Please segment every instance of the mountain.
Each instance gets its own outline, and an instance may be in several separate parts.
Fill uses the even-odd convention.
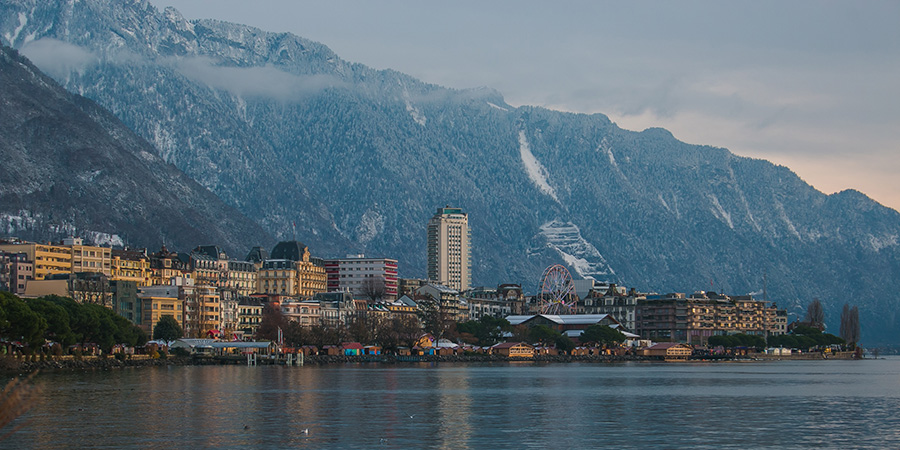
[[[164,244],[178,248],[189,248],[203,242],[217,242],[242,257],[254,242],[267,244],[273,241],[260,227],[158,156],[155,148],[134,133],[111,114],[88,99],[68,92],[11,48],[2,45],[0,50],[0,143],[0,225],[3,233],[39,240],[54,239],[76,231],[98,244],[127,244],[155,249]]]
[[[835,332],[843,303],[859,304],[865,343],[900,342],[897,293],[900,286],[900,215],[853,190],[825,196],[784,167],[735,155],[724,149],[684,144],[662,128],[636,132],[620,129],[605,116],[564,113],[535,107],[512,107],[491,89],[454,90],[427,84],[406,75],[343,61],[325,46],[287,33],[272,33],[247,26],[211,20],[186,21],[174,8],[160,11],[145,1],[85,0],[77,1],[0,0],[0,40],[20,49],[67,88],[102,104],[157,148],[160,155],[278,237],[298,236],[320,257],[360,252],[398,258],[402,276],[425,276],[425,224],[438,208],[448,204],[468,211],[473,242],[474,283],[523,282],[526,291],[535,292],[544,266],[564,261],[578,278],[587,276],[658,292],[713,290],[737,294],[767,291],[768,297],[797,315],[815,297],[824,303],[830,328]]]

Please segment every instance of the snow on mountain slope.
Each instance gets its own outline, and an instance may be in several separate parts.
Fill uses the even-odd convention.
[[[539,190],[550,197],[557,202],[559,202],[555,189],[549,184],[548,177],[548,172],[544,166],[536,159],[531,150],[524,130],[519,132],[518,138],[520,155],[521,160],[525,170],[530,179]]]
[[[599,277],[604,280],[615,273],[594,245],[587,241],[581,234],[580,230],[574,223],[557,220],[552,220],[540,226],[540,234],[547,240],[547,245],[557,252],[569,266],[573,268],[577,274],[584,278],[590,278]]]

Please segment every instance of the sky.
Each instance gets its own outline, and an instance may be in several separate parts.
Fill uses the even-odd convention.
[[[515,0],[434,2],[405,0],[378,1],[232,0],[150,0],[159,8],[173,6],[189,19],[212,18],[256,26],[268,31],[289,32],[327,45],[343,59],[379,69],[394,69],[433,84],[459,89],[490,87],[500,92],[511,106],[531,105],[572,112],[603,113],[622,128],[639,131],[651,127],[664,127],[684,142],[727,148],[738,155],[761,158],[789,167],[804,180],[827,194],[851,188],[865,193],[883,205],[900,210],[900,1],[764,1],[742,2],[700,1],[588,1],[546,2]]]

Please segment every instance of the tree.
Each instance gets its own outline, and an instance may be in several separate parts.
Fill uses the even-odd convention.
[[[617,344],[623,342],[626,338],[626,336],[618,330],[613,329],[605,325],[592,325],[582,332],[579,338],[581,342],[588,343],[593,343],[605,345]]]
[[[535,343],[540,343],[545,346],[547,346],[551,343],[555,342],[556,338],[561,335],[559,332],[545,325],[536,325],[530,329],[529,336],[530,342]]]
[[[846,342],[852,346],[858,343],[860,335],[860,329],[858,307],[856,306],[850,307],[849,304],[845,304],[843,308],[840,320],[840,329],[839,334]]]
[[[279,327],[283,331],[286,327],[288,322],[280,310],[280,309],[269,303],[264,306],[261,320],[256,332],[256,339],[264,339],[272,341],[277,341]]]
[[[40,315],[47,321],[48,326],[44,335],[45,339],[56,342],[65,347],[76,343],[76,335],[71,331],[69,315],[65,308],[45,298],[38,298],[36,299],[29,299],[26,303],[31,310]]]
[[[807,306],[806,321],[810,326],[819,328],[820,330],[824,329],[825,317],[824,309],[822,303],[818,298],[814,298],[812,302]]]
[[[157,323],[152,334],[154,339],[168,341],[166,342],[177,340],[183,336],[183,330],[174,317],[170,316],[163,316]]]
[[[510,329],[510,324],[506,319],[489,316],[482,316],[478,321],[468,321],[457,324],[457,330],[469,343],[490,346],[502,340],[504,332]]]
[[[430,333],[437,341],[450,334],[453,329],[455,324],[451,314],[443,308],[440,302],[430,297],[425,297],[417,300],[418,306],[418,316],[426,333]]]
[[[385,281],[383,277],[377,276],[379,277],[369,277],[365,279],[361,288],[363,296],[371,303],[377,302],[382,299],[385,293]]]
[[[48,326],[46,320],[28,307],[26,303],[14,295],[6,292],[0,292],[0,336],[13,341],[20,341],[28,346],[29,353],[43,345],[44,334]]]
[[[712,347],[721,346],[727,348],[743,347],[759,349],[763,349],[767,344],[766,339],[758,335],[751,335],[740,333],[742,334],[728,335],[718,335],[709,337],[707,344]]]
[[[332,326],[323,324],[312,325],[309,330],[312,343],[321,349],[323,347],[327,345],[337,345],[344,341],[347,336],[346,328],[342,326]]]
[[[348,318],[347,331],[351,340],[364,344],[370,344],[376,341],[376,332],[377,318],[371,317],[368,313],[362,312]]]
[[[575,349],[576,345],[568,336],[564,335],[559,335],[554,342],[557,350],[568,354]]]
[[[422,328],[417,317],[412,315],[404,314],[400,316],[395,316],[392,320],[392,328],[397,334],[399,343],[407,347],[412,348],[416,343],[422,334]]]

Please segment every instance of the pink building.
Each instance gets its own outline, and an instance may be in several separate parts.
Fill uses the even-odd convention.
[[[355,298],[372,299],[395,300],[398,296],[398,269],[397,260],[385,258],[367,258],[363,255],[349,255],[345,258],[326,260],[325,267],[327,282],[327,288],[328,292],[345,291],[350,292]]]

